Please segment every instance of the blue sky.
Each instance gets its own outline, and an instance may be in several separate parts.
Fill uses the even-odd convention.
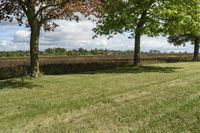
[[[56,22],[60,25],[54,32],[47,32],[41,31],[40,42],[40,50],[43,50],[47,48],[60,47],[68,49],[75,49],[82,48],[89,49],[100,48],[104,49],[125,50],[132,50],[134,47],[134,39],[128,39],[126,35],[118,35],[108,41],[106,36],[99,37],[96,39],[92,39],[93,34],[92,29],[95,25],[91,21],[85,20],[81,21],[78,23],[70,21],[60,20]],[[19,26],[15,23],[2,22],[0,25],[0,51],[6,51],[25,50],[29,50],[29,37],[30,33],[29,29],[23,26]],[[176,47],[168,43],[166,38],[162,37],[151,38],[143,35],[141,42],[141,47],[142,51],[157,50],[170,52],[168,51],[174,51],[176,52],[181,51],[185,51],[192,52],[194,47],[188,44],[186,47]]]

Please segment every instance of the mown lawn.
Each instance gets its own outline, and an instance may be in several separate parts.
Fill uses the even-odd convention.
[[[93,132],[108,133],[149,132],[172,132],[176,133],[181,132],[189,132],[196,133],[200,132],[200,63],[190,62],[192,63],[181,63],[159,64],[150,65],[139,68],[121,68],[84,74],[65,75],[57,76],[43,76],[35,80],[27,79],[17,79],[0,81],[0,133],[63,133],[68,132],[73,133],[75,132],[86,133]]]

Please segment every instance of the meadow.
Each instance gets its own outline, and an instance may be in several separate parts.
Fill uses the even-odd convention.
[[[33,80],[27,77],[0,81],[0,133],[54,133],[79,132],[83,133],[94,132],[124,133],[141,132],[187,132],[198,133],[200,130],[200,75],[200,62],[183,62],[181,63],[170,63],[148,64],[141,67],[125,67],[99,71],[87,72],[79,74],[73,74],[54,76],[56,75],[45,75]]]

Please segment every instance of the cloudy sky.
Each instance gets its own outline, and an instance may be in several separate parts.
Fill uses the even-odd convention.
[[[92,29],[95,26],[93,22],[87,20],[83,20],[78,23],[74,22],[64,21],[62,21],[61,20],[56,23],[60,25],[54,32],[46,32],[42,31],[41,33],[40,40],[40,50],[43,50],[47,48],[60,47],[68,49],[77,49],[81,47],[81,48],[90,49],[99,48],[103,49],[124,50],[130,50],[134,48],[134,41],[133,39],[129,39],[128,40],[127,35],[123,34],[124,35],[118,35],[113,38],[107,41],[107,37],[100,37],[96,39],[92,39],[93,34]],[[29,28],[25,28],[24,26],[19,26],[15,23],[2,22],[1,24],[0,22],[0,51],[7,51],[24,50],[28,50],[29,48],[29,37],[30,33]],[[166,51],[187,51],[192,52],[193,47],[190,45],[185,46],[187,47],[175,47],[171,45],[167,42],[166,38],[162,37],[152,38],[144,36],[142,38],[141,45],[142,51],[157,50],[159,50],[163,52]]]

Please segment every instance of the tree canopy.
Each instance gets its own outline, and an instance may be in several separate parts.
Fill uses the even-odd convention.
[[[155,36],[157,36],[165,33],[165,28],[167,29],[169,25],[164,24],[167,22],[174,21],[179,21],[179,19],[182,19],[182,16],[185,17],[182,8],[185,10],[188,10],[193,8],[193,2],[196,2],[196,0],[187,1],[183,0],[170,0],[166,1],[162,0],[106,0],[104,4],[103,5],[103,9],[101,13],[101,17],[100,19],[97,23],[97,28],[94,29],[97,35],[110,35],[111,37],[116,34],[121,33],[119,34],[126,32],[130,33],[129,39],[130,38],[135,38],[134,63],[136,65],[140,65],[140,40],[142,35]]]
[[[92,13],[93,12],[95,8],[94,7],[95,3],[97,6],[100,2],[97,0],[92,1],[78,0],[28,0],[1,0],[0,7],[1,10],[0,15],[3,20],[8,20],[12,22],[15,18],[20,25],[24,23],[30,26],[32,21],[35,20],[42,26],[43,26],[44,30],[53,30],[56,25],[51,21],[56,19],[77,20],[78,22],[79,16],[74,13],[76,12],[80,12],[84,14],[84,15],[88,15]]]
[[[186,43],[189,42],[194,45],[194,60],[198,60],[199,49],[200,39],[200,5],[199,0],[194,0],[190,2],[190,4],[185,5],[184,8],[178,6],[177,9],[178,10],[180,11],[181,9],[181,13],[178,14],[178,12],[171,15],[171,20],[172,21],[166,21],[165,26],[166,34],[169,35],[168,40],[171,43],[176,46],[184,45],[184,47]],[[179,21],[176,21],[172,19],[173,17],[177,17],[177,16],[179,17]]]
[[[168,37],[168,42],[176,46],[180,46],[181,45],[185,46],[187,42],[191,42],[192,45],[194,45],[194,51],[193,60],[199,60],[199,56],[197,55],[199,55],[200,41],[200,36],[197,36],[193,34],[182,34],[178,35],[172,35]]]

